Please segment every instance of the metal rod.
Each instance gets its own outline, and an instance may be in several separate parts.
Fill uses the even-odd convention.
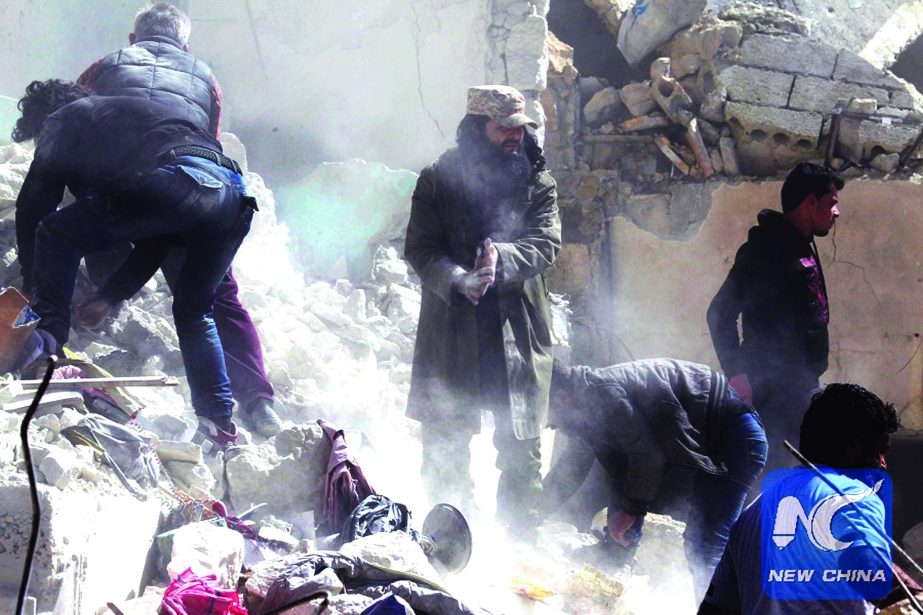
[[[180,383],[175,377],[167,376],[144,376],[140,377],[121,377],[60,379],[51,381],[47,388],[56,389],[79,387],[113,388],[120,387],[143,387],[176,386]],[[40,386],[43,380],[22,380],[18,383],[27,388]]]
[[[794,446],[786,440],[783,440],[783,444],[788,450],[799,462],[808,467],[825,482],[826,485],[839,495],[845,497],[845,495],[840,489]],[[907,586],[898,574],[892,574],[893,578],[897,580],[899,584],[906,594],[913,607],[920,613],[923,614],[923,607],[911,590]],[[887,532],[883,532],[884,536],[888,539],[892,547],[905,557],[916,570],[923,575],[923,570],[893,539]],[[856,508],[856,510],[861,516],[865,516],[861,509]],[[858,530],[853,526],[853,530]]]
[[[24,566],[17,602],[16,615],[22,615],[26,597],[28,593],[32,564],[40,530],[41,516],[41,511],[28,436],[29,425],[34,415],[51,379],[57,360],[56,355],[50,355],[48,359],[48,364],[42,381],[33,399],[22,420],[20,434],[26,470],[29,482],[32,510],[32,520],[29,547],[26,552]]]

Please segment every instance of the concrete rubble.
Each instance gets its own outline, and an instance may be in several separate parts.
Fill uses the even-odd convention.
[[[270,441],[256,441],[242,429],[242,436],[253,444],[226,461],[203,456],[199,447],[187,441],[195,424],[185,383],[176,389],[131,389],[141,424],[155,435],[153,446],[164,471],[162,487],[202,499],[226,497],[238,512],[264,502],[273,514],[296,519],[307,511],[320,512],[327,456],[316,417],[330,417],[343,427],[359,426],[371,432],[384,423],[402,422],[419,301],[419,286],[391,242],[402,238],[403,229],[396,226],[369,260],[367,277],[353,282],[306,279],[287,252],[288,233],[275,219],[273,195],[256,173],[246,177],[255,188],[261,211],[235,265],[242,293],[259,329],[279,408],[288,428]],[[176,502],[153,490],[143,502],[132,497],[97,453],[64,437],[61,430],[78,423],[86,409],[78,392],[51,392],[31,427],[30,439],[43,505],[43,534],[33,572],[33,587],[41,611],[68,604],[68,612],[92,613],[107,600],[139,593],[145,562],[163,513]],[[98,334],[74,330],[69,347],[116,374],[182,374],[182,363],[169,310],[171,295],[159,275],[133,299]],[[17,587],[28,536],[29,510],[17,427],[32,395],[13,381],[5,381],[0,396],[0,492],[0,584],[7,595]],[[0,148],[0,252],[14,250],[13,204],[31,160],[31,148],[14,145]],[[12,258],[0,261],[0,284],[18,284],[18,266]],[[171,570],[178,573],[191,556],[175,553]],[[221,556],[231,576],[239,567],[240,557]],[[224,138],[240,160],[245,156],[241,145],[229,134]],[[102,556],[113,539],[123,541],[127,532],[136,538]],[[83,578],[92,572],[97,579],[111,579],[106,588]],[[181,535],[174,542],[174,549],[184,549]],[[101,547],[84,549],[91,538]]]

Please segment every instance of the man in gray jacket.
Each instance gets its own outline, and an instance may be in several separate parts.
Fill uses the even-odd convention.
[[[545,480],[546,509],[553,512],[578,489],[596,460],[608,474],[609,498],[606,539],[632,553],[640,541],[644,516],[662,493],[663,478],[669,468],[686,467],[693,476],[684,545],[698,596],[702,595],[727,541],[729,529],[740,513],[748,491],[766,463],[767,446],[764,431],[755,410],[730,388],[725,377],[707,366],[671,359],[650,359],[595,369],[582,366],[567,368],[556,362],[553,370],[549,425],[577,439],[577,446],[570,446],[558,459]]]

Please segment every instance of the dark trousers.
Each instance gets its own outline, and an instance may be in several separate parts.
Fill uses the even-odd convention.
[[[37,229],[33,274],[33,309],[42,318],[39,327],[49,332],[61,346],[67,341],[70,327],[70,310],[79,263],[82,257],[120,243],[170,235],[178,237],[188,249],[187,259],[179,269],[174,290],[173,315],[195,410],[201,416],[216,417],[231,416],[233,404],[223,351],[213,317],[215,291],[228,270],[236,252],[249,230],[253,211],[244,198],[245,188],[239,175],[203,159],[185,157],[155,169],[117,197],[87,196],[45,218]]]
[[[243,409],[258,399],[273,400],[274,390],[267,375],[259,337],[249,313],[239,299],[237,283],[230,268],[216,289],[213,316],[222,345],[233,397]],[[89,277],[97,286],[102,287],[108,278],[126,259],[130,251],[129,244],[123,244],[85,257]],[[174,293],[180,271],[186,259],[186,248],[176,247],[171,250],[161,266],[161,270],[170,289]]]
[[[497,451],[496,466],[501,472],[498,483],[496,516],[499,523],[508,527],[512,535],[526,537],[533,536],[539,524],[542,494],[540,438],[518,439],[514,433],[510,409],[510,400],[499,299],[496,289],[491,289],[477,305],[479,393],[480,406],[493,412],[495,426],[492,443]],[[473,510],[473,483],[470,473],[470,456],[469,447],[472,435],[424,424],[422,428],[423,461],[422,476],[429,498],[434,501],[444,501],[457,505],[463,510]]]
[[[818,378],[810,374],[767,371],[754,371],[749,377],[753,394],[753,403],[765,427],[769,450],[766,471],[792,466],[796,461],[783,446],[783,440],[787,440],[796,447],[799,445],[800,424],[814,394],[819,388]]]
[[[492,442],[497,451],[496,466],[501,472],[497,489],[497,521],[510,528],[513,533],[525,535],[534,531],[540,524],[539,512],[542,496],[540,438],[520,440],[516,438],[509,419],[495,413],[495,429]],[[425,423],[421,427],[422,460],[421,475],[426,493],[432,503],[445,502],[454,505],[467,515],[478,515],[474,499],[474,484],[470,470],[470,445],[472,434]]]

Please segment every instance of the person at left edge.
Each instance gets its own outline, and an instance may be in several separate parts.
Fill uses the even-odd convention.
[[[220,144],[211,135],[175,114],[172,106],[138,97],[95,97],[69,81],[31,82],[19,104],[22,114],[12,135],[15,142],[36,138],[35,156],[16,203],[17,237],[32,255],[32,308],[41,319],[38,327],[54,337],[59,349],[67,342],[70,328],[70,310],[80,258],[119,243],[169,237],[187,249],[188,256],[180,270],[174,294],[173,315],[199,428],[194,438],[208,451],[236,443],[236,428],[231,420],[233,401],[223,352],[212,315],[215,291],[249,229],[256,202],[248,193],[236,163],[223,155]],[[133,259],[132,264],[139,277],[150,277],[160,263]],[[56,211],[66,187],[78,199],[68,207]]]

